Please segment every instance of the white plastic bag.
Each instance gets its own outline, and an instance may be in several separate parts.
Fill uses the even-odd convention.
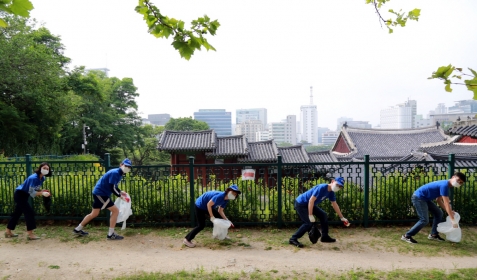
[[[224,240],[228,233],[228,229],[231,225],[231,222],[227,220],[216,218],[213,221],[214,226],[213,227],[213,238],[216,238],[220,240]]]
[[[446,222],[439,223],[437,227],[437,231],[446,235],[446,240],[453,242],[460,242],[462,237],[461,227],[454,228],[451,221],[450,216],[447,216],[446,221]],[[455,222],[459,223],[460,217],[460,215],[456,212],[455,211],[454,218]]]
[[[121,229],[123,231],[126,227],[126,221],[132,213],[131,204],[131,199],[128,193],[125,197],[127,201],[123,200],[124,199],[118,198],[116,199],[114,204],[118,207],[119,211],[118,217],[117,219],[117,223],[123,222]]]

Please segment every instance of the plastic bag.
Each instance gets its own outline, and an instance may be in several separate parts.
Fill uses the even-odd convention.
[[[460,242],[462,237],[461,227],[454,228],[451,221],[450,216],[447,216],[446,221],[446,222],[439,223],[437,227],[437,231],[446,235],[446,240],[453,242]],[[455,211],[454,218],[455,222],[459,223],[460,219],[460,215],[456,212]]]
[[[321,234],[316,224],[317,223],[313,223],[311,228],[308,233],[309,239],[312,243],[312,244],[316,244],[318,240],[321,236]]]
[[[213,238],[218,238],[216,239],[222,240],[226,237],[228,233],[228,229],[231,225],[232,224],[230,221],[222,219],[216,218],[213,221],[214,226],[213,227]]]
[[[123,222],[121,229],[123,231],[126,227],[126,221],[132,213],[131,204],[131,199],[128,193],[127,195],[123,197],[125,197],[127,201],[123,200],[124,199],[118,198],[116,199],[114,204],[118,207],[119,211],[118,217],[116,222],[118,223]]]

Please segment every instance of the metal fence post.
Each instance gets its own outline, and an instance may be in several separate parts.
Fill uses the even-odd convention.
[[[282,159],[281,155],[277,155],[277,178],[278,204],[278,216],[277,227],[280,228],[283,226],[282,211],[282,163]]]
[[[111,169],[110,157],[110,153],[105,153],[104,161],[105,169],[106,172],[109,171],[110,167]]]
[[[449,179],[454,175],[455,171],[455,155],[453,154],[449,154],[448,157],[449,162],[448,169],[448,177]],[[453,200],[453,195],[454,191],[453,188],[450,188],[449,197],[450,202],[454,201]]]
[[[364,227],[366,228],[368,227],[369,211],[369,173],[370,169],[369,162],[369,155],[365,155],[364,158],[364,211],[363,215]]]
[[[195,205],[194,196],[195,198],[194,191],[194,158],[195,157],[191,156],[189,158],[189,173],[190,193],[190,212],[191,226],[193,227],[195,224],[195,214],[194,216],[195,210]]]
[[[26,154],[25,156],[26,172],[26,178],[28,178],[33,172],[32,173],[32,168],[31,155],[30,154]],[[28,201],[29,205],[33,208],[33,198],[30,196],[29,195]]]

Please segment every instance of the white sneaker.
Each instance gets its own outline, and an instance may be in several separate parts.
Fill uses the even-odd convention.
[[[184,237],[183,244],[190,248],[194,248],[196,245],[190,241],[189,241],[185,238]]]

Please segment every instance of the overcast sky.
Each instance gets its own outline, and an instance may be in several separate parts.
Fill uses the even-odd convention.
[[[472,99],[472,93],[464,88],[455,86],[453,94],[445,92],[441,81],[427,79],[437,67],[451,63],[460,67],[477,68],[477,0],[450,1],[446,0],[409,1],[395,0],[385,7],[384,17],[388,18],[387,9],[408,11],[418,7],[422,10],[419,22],[410,21],[405,28],[395,28],[394,34],[388,34],[387,28],[381,27],[372,5],[364,5],[365,0],[343,0],[339,1],[309,0],[294,1],[272,0],[265,1],[187,0],[154,1],[164,15],[185,21],[187,25],[193,20],[205,14],[212,19],[218,19],[221,25],[216,36],[207,36],[208,40],[218,51],[198,51],[189,61],[183,60],[170,44],[172,40],[158,39],[147,33],[147,27],[141,16],[134,11],[137,0],[31,0],[35,8],[31,16],[43,23],[53,34],[61,36],[68,57],[72,58],[72,65],[83,65],[89,68],[108,67],[110,76],[121,78],[132,77],[140,95],[138,101],[140,115],[168,113],[174,118],[191,116],[199,109],[225,109],[231,112],[235,124],[235,109],[268,108],[268,122],[284,120],[287,115],[300,115],[300,106],[310,104],[310,86],[313,86],[313,100],[318,109],[318,126],[334,129],[338,117],[348,117],[378,125],[380,110],[403,102],[409,98],[417,100],[417,113],[426,115],[440,103],[450,106],[457,100]]]

